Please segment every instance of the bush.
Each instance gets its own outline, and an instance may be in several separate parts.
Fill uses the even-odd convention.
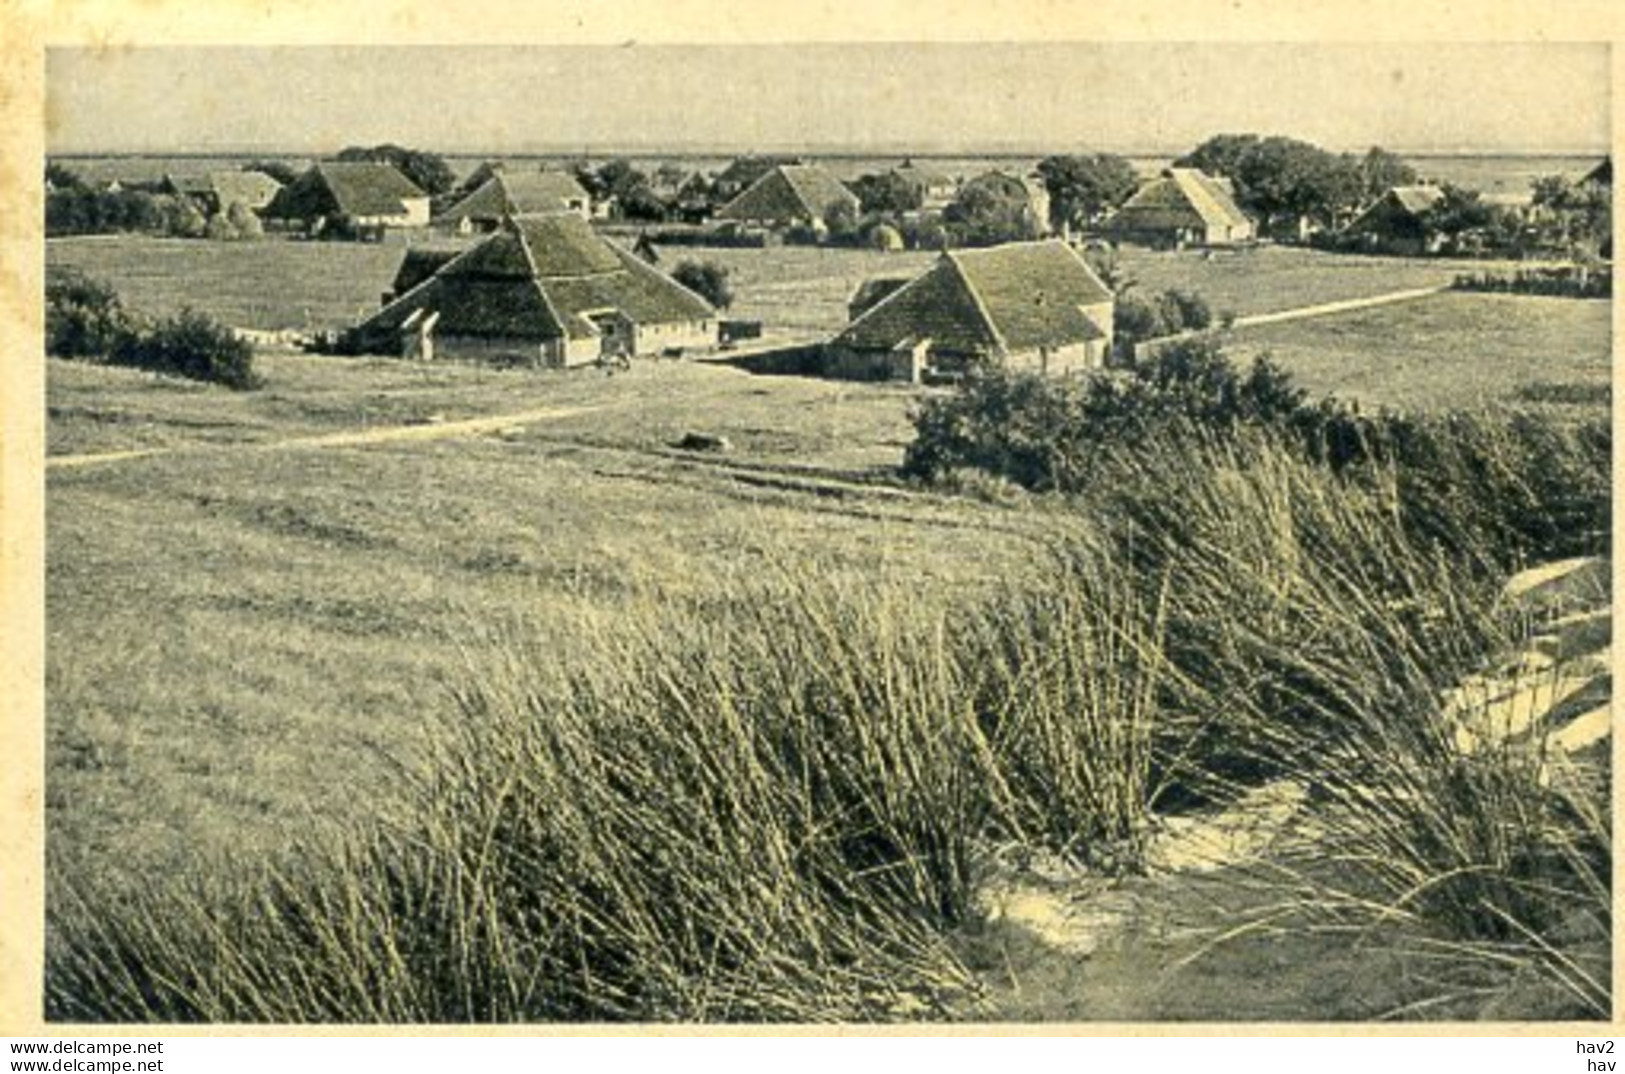
[[[685,260],[678,264],[672,274],[676,281],[707,300],[716,309],[725,310],[732,304],[733,296],[729,269],[713,262],[700,262]]]
[[[47,277],[45,339],[47,353],[54,356],[73,358],[101,358],[109,354],[132,330],[130,320],[115,291],[108,285],[73,269],[53,269]]]
[[[251,344],[233,334],[229,328],[198,312],[187,309],[174,316],[159,321],[147,332],[124,334],[108,356],[109,363],[136,367],[155,372],[215,383],[237,390],[257,389],[262,384],[253,369],[253,349]]]

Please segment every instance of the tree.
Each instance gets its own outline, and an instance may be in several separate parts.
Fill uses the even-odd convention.
[[[725,310],[732,304],[733,296],[729,269],[713,262],[700,262],[685,260],[678,264],[672,275],[674,280],[703,297],[717,310]]]
[[[992,245],[1005,242],[1030,240],[1038,237],[1038,228],[1029,203],[1024,199],[1002,197],[984,185],[968,184],[960,190],[955,199],[943,211],[943,225],[954,245],[971,246]]]
[[[47,272],[45,341],[47,353],[63,357],[103,357],[111,351],[121,336],[131,330],[130,320],[115,291],[108,285],[77,270],[53,268]]]
[[[1176,166],[1198,168],[1211,175],[1230,178],[1240,205],[1260,216],[1266,231],[1304,217],[1330,226],[1363,200],[1364,182],[1359,163],[1350,157],[1337,155],[1301,140],[1277,136],[1264,138],[1251,134],[1215,135],[1175,162]]]
[[[1136,172],[1125,158],[1103,153],[1090,156],[1055,155],[1042,160],[1036,167],[1050,197],[1049,214],[1052,227],[1086,226],[1111,209],[1118,207],[1134,193],[1139,181]]]
[[[1443,195],[1435,204],[1420,213],[1424,228],[1429,234],[1440,236],[1453,243],[1459,243],[1465,234],[1484,229],[1491,223],[1491,207],[1482,202],[1478,192],[1447,184],[1442,187]]]
[[[212,241],[229,241],[237,238],[237,233],[235,229],[223,213],[218,213],[208,219],[205,226],[204,237]]]
[[[1173,166],[1199,169],[1210,175],[1239,178],[1241,161],[1252,152],[1261,140],[1257,134],[1218,134],[1207,139],[1191,152],[1175,160]]]
[[[387,143],[372,147],[347,147],[336,156],[338,161],[379,162],[391,164],[427,194],[433,196],[445,193],[453,189],[455,182],[455,174],[443,158],[435,154]]]
[[[266,159],[253,161],[244,165],[241,170],[245,172],[257,172],[268,176],[284,186],[289,185],[297,179],[300,174],[286,162]]]
[[[57,162],[48,160],[45,166],[45,181],[57,191],[82,189],[84,185],[81,176]]]
[[[857,211],[847,200],[837,200],[831,202],[825,209],[821,219],[832,238],[843,239],[850,237],[857,231],[859,221]]]
[[[1418,177],[1414,169],[1398,156],[1379,147],[1372,146],[1359,162],[1358,168],[1361,184],[1361,192],[1365,200],[1374,200],[1393,187],[1414,184]]]
[[[246,204],[234,200],[226,207],[225,216],[233,229],[236,239],[257,239],[263,237],[263,227],[259,218]]]
[[[922,203],[920,191],[905,179],[894,172],[862,175],[850,184],[865,213],[888,213],[899,214],[919,209]]]

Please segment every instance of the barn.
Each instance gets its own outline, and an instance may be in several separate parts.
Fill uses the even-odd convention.
[[[900,286],[894,281],[872,281],[861,286],[850,304],[854,320],[825,347],[825,370],[829,375],[857,379],[920,379],[929,372],[957,374],[984,362],[1053,375],[1103,367],[1111,347],[1114,295],[1067,242],[1052,240],[944,252],[929,271]]]
[[[327,162],[318,163],[298,178],[280,190],[263,212],[264,217],[301,227],[309,234],[353,236],[376,234],[387,228],[420,227],[429,223],[429,196],[391,164],[372,162]]]
[[[1416,255],[1427,251],[1432,241],[1425,215],[1443,199],[1444,193],[1439,187],[1412,185],[1392,187],[1359,214],[1343,229],[1342,236],[1356,245],[1369,251],[1405,255]]]
[[[714,346],[717,314],[706,301],[634,255],[598,236],[587,222],[571,212],[504,218],[496,233],[456,256],[423,253],[397,275],[398,296],[352,331],[351,341],[364,352],[476,359],[545,367],[574,366],[611,358],[658,354],[676,349]]]
[[[591,198],[575,178],[564,171],[537,171],[508,173],[495,168],[488,178],[465,197],[434,219],[435,225],[449,228],[463,234],[494,231],[506,216],[570,211],[587,220],[591,217]]]
[[[274,178],[258,171],[220,170],[199,176],[177,177],[165,174],[159,188],[161,192],[186,197],[194,201],[201,212],[209,216],[224,211],[234,204],[240,204],[257,213],[266,209],[281,189],[281,184]]]
[[[1254,223],[1237,205],[1227,184],[1195,168],[1168,168],[1157,178],[1146,182],[1113,215],[1107,227],[1119,241],[1176,249],[1190,245],[1220,246],[1248,242],[1255,237]]]
[[[824,226],[828,214],[837,206],[847,207],[855,220],[860,207],[859,199],[837,178],[819,165],[777,165],[764,174],[748,188],[719,209],[714,215],[716,220],[773,228],[804,227],[818,229]]]

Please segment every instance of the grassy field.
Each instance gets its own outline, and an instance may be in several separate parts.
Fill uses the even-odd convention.
[[[1237,357],[1267,352],[1309,390],[1396,408],[1474,406],[1486,403],[1538,402],[1567,396],[1605,405],[1611,373],[1610,303],[1541,297],[1446,293],[1364,310],[1235,330],[1229,348]]]
[[[908,394],[895,389],[752,377],[732,369],[670,363],[607,378],[599,373],[523,374],[443,366],[428,377],[398,365],[290,355],[263,360],[270,390],[240,395],[121,370],[51,363],[52,452],[169,445],[173,455],[51,474],[48,494],[49,822],[53,855],[100,855],[174,865],[201,847],[284,841],[312,816],[340,818],[391,784],[377,751],[411,746],[481,624],[534,612],[562,595],[589,595],[611,607],[648,589],[670,600],[705,601],[723,576],[750,572],[768,556],[815,564],[821,573],[886,573],[939,589],[993,575],[1031,550],[1029,515],[871,483],[901,456]],[[325,450],[225,448],[433,412],[459,416],[561,403],[597,410],[504,436]],[[714,458],[673,451],[669,445],[691,428],[728,436],[736,450]]]
[[[189,304],[232,325],[263,329],[333,329],[353,323],[375,308],[392,280],[405,247],[397,241],[378,245],[280,241],[237,244],[134,236],[51,239],[47,244],[47,264],[72,266],[109,281],[132,308],[160,315]],[[1121,255],[1125,273],[1149,289],[1181,288],[1202,294],[1216,313],[1256,314],[1407,289],[1447,284],[1459,272],[1491,270],[1495,263],[1360,257],[1278,247],[1220,253],[1209,258],[1195,251],[1159,252],[1127,247]],[[928,252],[883,253],[866,250],[787,246],[764,249],[669,247],[659,251],[668,271],[685,258],[716,262],[731,270],[735,297],[730,316],[762,320],[771,331],[801,336],[825,336],[838,331],[847,321],[846,302],[862,280],[882,275],[910,277],[924,270],[936,255]],[[418,236],[411,241],[441,243],[442,239]]]
[[[1196,292],[1205,299],[1216,317],[1230,311],[1240,316],[1268,313],[1348,299],[1366,298],[1391,292],[1446,285],[1463,272],[1500,270],[1502,263],[1347,255],[1290,247],[1268,246],[1228,251],[1155,251],[1125,245],[1119,254],[1125,275],[1151,291],[1177,288]]]
[[[613,769],[627,758],[687,777],[662,743],[673,699],[665,691],[675,678],[706,717],[694,721],[699,766],[743,762],[709,720],[731,718],[729,689],[746,690],[763,667],[814,700],[846,691],[842,719],[856,726],[917,689],[937,713],[954,680],[943,624],[930,616],[968,596],[1026,577],[1043,553],[1091,536],[1065,507],[989,484],[990,502],[902,486],[893,475],[910,437],[915,388],[769,377],[694,362],[638,362],[629,373],[501,371],[271,352],[259,357],[265,390],[241,394],[123,369],[50,361],[47,448],[54,455],[160,448],[163,454],[47,474],[47,849],[54,875],[94,876],[118,869],[166,882],[225,860],[261,862],[403,805],[403,777],[453,721],[478,724],[487,704],[503,711],[503,727],[469,756],[489,749],[564,750],[545,771],[605,797],[571,838],[583,854],[612,812],[622,853],[670,855],[696,812],[679,792],[668,814],[621,810],[612,778],[596,784],[568,750]],[[1410,406],[1518,397],[1529,385],[1607,383],[1607,304],[1462,294],[1236,333],[1236,354],[1268,348],[1310,388]],[[270,242],[237,246],[124,239],[52,243],[47,256],[110,278],[134,308],[163,312],[185,300],[261,327],[343,324],[347,305],[375,303],[398,249]],[[1228,540],[1166,575],[1210,571],[1213,608],[1182,588],[1192,623],[1220,622],[1235,602],[1237,534],[1257,534],[1256,592],[1272,594],[1282,564],[1310,565],[1324,551],[1276,547],[1290,528],[1270,511],[1304,511],[1315,532],[1344,533],[1344,521],[1380,527],[1389,516],[1374,504],[1342,497],[1323,475],[1221,466],[1224,475],[1191,476],[1177,457],[1138,475]],[[1454,268],[1263,249],[1232,260],[1183,254],[1129,254],[1130,272],[1147,284],[1230,295],[1243,314],[1442,282]],[[759,316],[781,331],[829,331],[843,321],[846,292],[867,274],[915,270],[932,256],[788,248],[763,251],[674,250],[735,268],[739,316]],[[1069,720],[1013,721],[1017,765],[999,775],[1058,802],[1052,769],[1076,764],[1086,777],[1117,747],[1080,749],[1047,731],[1067,724],[1080,702],[1110,716],[1124,677],[1090,675],[1020,692]],[[913,764],[946,742],[927,718],[920,739],[864,739],[898,831],[923,832],[964,801],[955,779],[928,786],[927,807],[908,797],[921,780],[957,769]],[[1092,610],[1126,598],[1114,583],[1064,611],[1082,631],[1051,639],[1021,602],[1000,606],[998,622],[1035,653],[1100,633],[1075,654],[1079,668],[1130,666],[1149,645]],[[556,418],[462,437],[323,448],[288,440],[364,428],[427,428],[461,419],[557,407]],[[557,710],[583,723],[563,746],[527,721],[537,688],[581,687],[580,708]],[[1361,638],[1339,609],[1356,607],[1360,593],[1316,596],[1318,639]],[[854,606],[811,610],[774,578],[806,578],[856,596]],[[538,638],[512,679],[492,672],[515,637]],[[689,431],[728,437],[731,449],[696,454],[674,445]],[[801,749],[826,739],[816,702],[797,715]],[[742,792],[737,813],[779,816],[778,790],[758,800]],[[1021,829],[1036,831],[1048,806],[1010,805]],[[878,647],[877,669],[844,679],[843,668],[868,667],[854,646]],[[1418,589],[1434,583],[1434,563],[1405,561]],[[682,823],[647,848],[650,817]],[[1227,981],[1204,992],[1207,1010],[1225,1010]],[[1233,473],[1258,484],[1257,499],[1238,502]],[[594,721],[630,719],[635,743]],[[547,787],[536,788],[537,818],[555,814]],[[651,886],[643,912],[660,915],[668,899]],[[1328,1016],[1290,999],[1281,1017]],[[1138,778],[1114,789],[1144,805]],[[751,859],[748,824],[731,850]],[[716,876],[755,875],[714,860]],[[768,594],[741,611],[738,593]]]

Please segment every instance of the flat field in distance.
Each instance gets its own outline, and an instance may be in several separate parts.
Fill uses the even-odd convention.
[[[76,267],[113,285],[131,309],[164,315],[189,305],[234,326],[261,329],[336,329],[353,323],[377,308],[400,263],[407,242],[398,236],[383,244],[291,241],[279,238],[237,243],[125,235],[50,240],[46,245],[46,264]],[[1448,283],[1459,273],[1505,270],[1499,263],[1354,256],[1283,247],[1217,252],[1210,257],[1196,251],[1162,252],[1124,246],[1121,255],[1124,272],[1149,290],[1180,288],[1202,294],[1216,315],[1228,311],[1244,316]],[[925,251],[886,253],[871,250],[788,246],[759,249],[671,246],[658,250],[667,272],[684,260],[712,261],[729,269],[736,300],[725,316],[760,320],[774,333],[811,338],[831,336],[847,323],[847,300],[862,281],[875,276],[913,277],[929,266],[938,254]],[[444,246],[451,240],[426,234],[410,237],[413,244]]]
[[[1610,302],[1529,296],[1451,292],[1384,306],[1235,330],[1226,349],[1238,360],[1266,352],[1310,391],[1397,408],[1478,406],[1487,403],[1582,402],[1606,407],[1611,375]]]

